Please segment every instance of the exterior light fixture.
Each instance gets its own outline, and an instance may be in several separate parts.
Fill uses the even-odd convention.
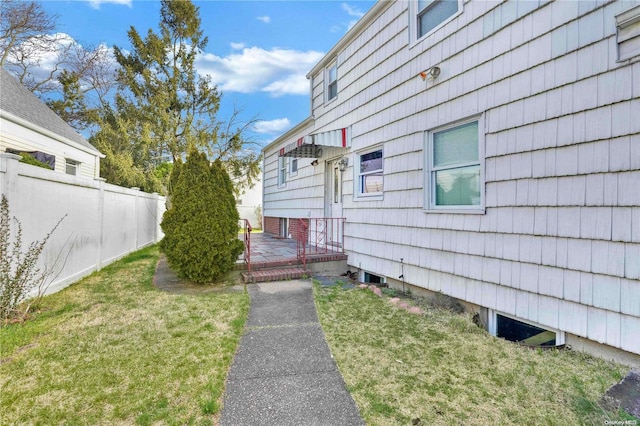
[[[422,79],[424,82],[429,76],[429,78],[433,79],[437,78],[440,74],[442,69],[438,68],[440,67],[434,66],[425,71],[420,72],[419,75]]]
[[[338,163],[338,166],[340,171],[343,172],[345,171],[348,165],[348,159],[347,157],[342,157]]]
[[[316,166],[319,164],[318,159],[314,159],[311,163],[311,165],[315,167]]]

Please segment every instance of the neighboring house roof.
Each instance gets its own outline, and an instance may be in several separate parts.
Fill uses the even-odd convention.
[[[25,87],[6,70],[3,67],[0,71],[1,78],[0,81],[0,109],[12,115],[42,128],[72,142],[74,142],[93,152],[98,155],[103,155],[94,147],[80,134],[63,120],[42,101]]]

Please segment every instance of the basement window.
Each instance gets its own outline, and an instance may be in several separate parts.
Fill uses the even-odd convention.
[[[559,331],[549,329],[502,314],[493,312],[495,313],[489,315],[489,331],[491,334],[509,341],[515,342],[526,346],[537,347],[554,347],[564,344],[564,333]]]
[[[385,282],[384,277],[383,277],[373,274],[366,272],[364,272],[364,277],[363,282],[366,283],[378,284],[382,284]]]

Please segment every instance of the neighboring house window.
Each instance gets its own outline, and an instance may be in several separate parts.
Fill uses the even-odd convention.
[[[484,205],[482,185],[483,187],[483,163],[481,155],[483,148],[482,143],[483,139],[479,133],[479,120],[475,120],[456,124],[445,128],[437,129],[429,133],[427,154],[429,158],[426,163],[428,167],[428,197],[430,209],[479,209]]]
[[[278,187],[283,186],[286,184],[286,180],[287,164],[286,157],[278,157]]]
[[[421,38],[429,33],[451,18],[461,10],[460,3],[458,0],[417,0],[417,38]]]
[[[327,90],[327,101],[334,99],[337,95],[338,91],[337,80],[337,63],[333,63],[329,68],[328,67],[326,72]]]
[[[640,56],[640,5],[639,5],[617,15],[616,16],[617,38],[618,56],[618,60],[622,61],[630,59],[634,57]]]
[[[358,162],[358,196],[363,197],[370,196],[382,195],[383,191],[383,152],[382,148],[378,148],[373,151],[369,151],[361,153],[357,156]]]
[[[80,165],[80,163],[74,160],[70,159],[66,159],[65,167],[66,173],[67,174],[77,176],[79,171]]]
[[[298,159],[296,158],[291,158],[290,165],[290,175],[292,176],[296,176],[298,171]]]

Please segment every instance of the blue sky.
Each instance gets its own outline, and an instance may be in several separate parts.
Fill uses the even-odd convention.
[[[332,0],[316,1],[291,0],[287,1],[210,1],[194,1],[199,8],[204,34],[210,39],[207,48],[197,64],[198,72],[210,75],[223,93],[220,118],[226,118],[235,106],[243,111],[242,116],[245,120],[257,116],[256,138],[266,144],[309,115],[309,83],[304,76],[322,57],[375,2],[367,0],[336,1]],[[58,32],[66,34],[84,46],[96,46],[100,44],[128,49],[127,30],[133,25],[143,37],[150,28],[156,30],[159,19],[160,4],[156,1],[106,0],[42,1],[45,10],[58,15]]]

